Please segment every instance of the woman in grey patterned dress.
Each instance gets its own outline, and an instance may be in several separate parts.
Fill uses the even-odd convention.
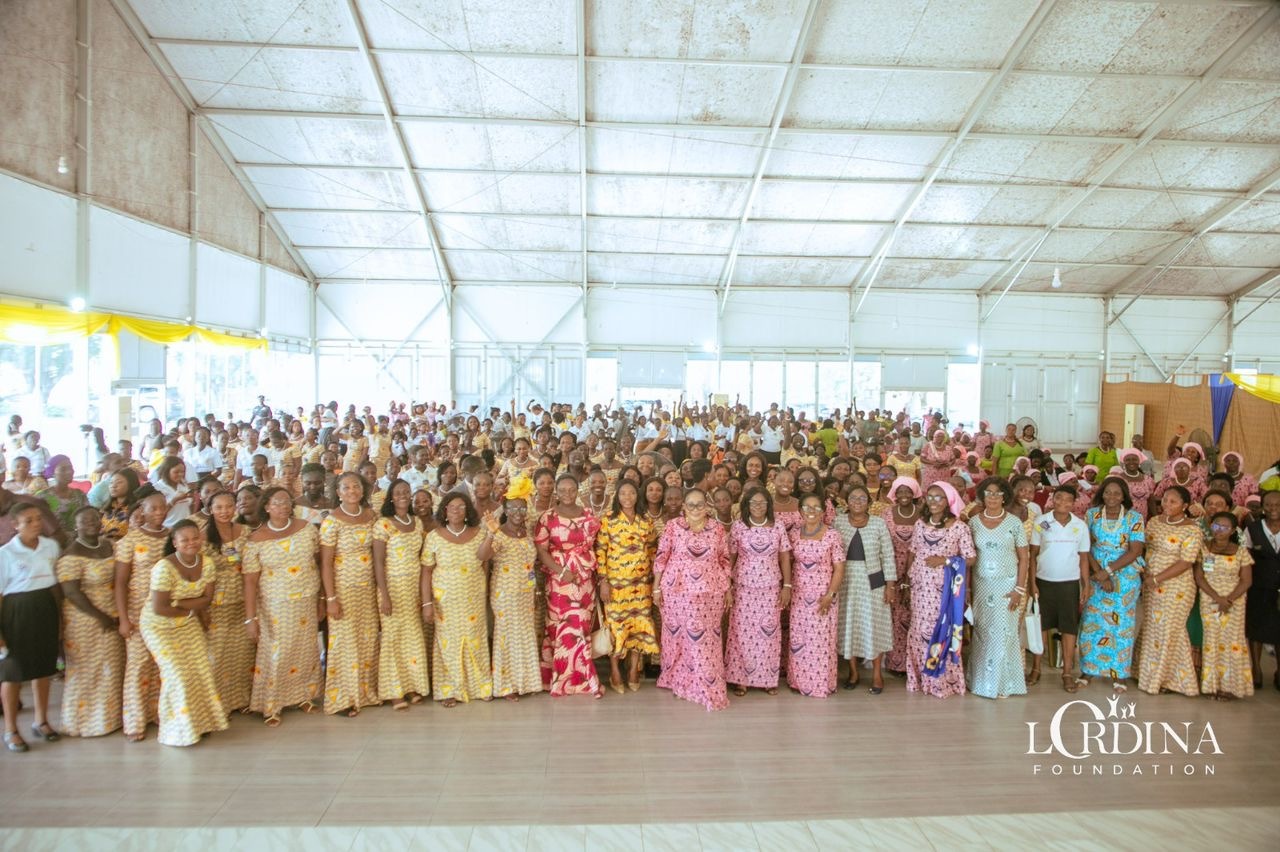
[[[838,645],[839,655],[849,661],[850,672],[844,688],[853,690],[858,682],[858,665],[861,660],[871,659],[873,666],[872,694],[880,694],[883,688],[882,665],[884,654],[893,648],[893,632],[890,607],[897,584],[897,577],[892,538],[883,518],[869,514],[870,494],[864,486],[854,485],[847,494],[848,512],[835,517],[834,526],[840,536],[847,556],[845,581],[842,585]]]
[[[1019,625],[1025,602],[1029,560],[1028,540],[1023,523],[1006,509],[1014,497],[1008,483],[996,477],[990,477],[980,483],[977,492],[983,508],[969,522],[978,556],[972,587],[973,635],[971,657],[966,668],[969,691],[982,697],[993,698],[1026,693]]]

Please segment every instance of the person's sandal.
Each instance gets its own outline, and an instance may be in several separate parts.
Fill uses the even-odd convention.
[[[1073,675],[1069,674],[1064,674],[1062,677],[1062,684],[1065,692],[1073,694],[1079,689],[1079,685]]]
[[[394,711],[404,711],[410,708],[409,702],[402,699],[393,702],[392,706]]]
[[[62,738],[59,733],[55,731],[49,723],[45,722],[40,724],[32,724],[31,729],[33,734],[47,742],[54,742],[58,741]]]
[[[770,687],[765,689],[766,694],[771,696],[775,696],[779,693],[777,687]]]
[[[447,709],[455,707],[458,701],[454,698],[447,698],[440,702],[442,707]]]
[[[1037,685],[1039,683],[1041,676],[1041,670],[1038,668],[1033,668],[1026,677],[1026,685],[1029,687]]]
[[[278,728],[282,720],[280,714],[274,714],[264,718],[264,724],[270,728]]]
[[[315,702],[308,700],[298,705],[297,709],[305,714],[312,714],[318,711],[319,707]]]
[[[29,748],[28,744],[23,740],[19,733],[15,732],[5,732],[3,737],[5,746],[8,751],[18,753],[27,752]]]
[[[620,680],[615,681],[611,678],[609,681],[609,685],[612,690],[619,694],[625,694],[626,690],[624,686]]]
[[[733,694],[737,697],[743,697],[747,694],[747,690],[744,686],[740,685],[734,685],[732,689]]]
[[[859,684],[859,678],[853,678],[845,681],[843,685],[843,689],[848,690],[852,690],[856,689]]]

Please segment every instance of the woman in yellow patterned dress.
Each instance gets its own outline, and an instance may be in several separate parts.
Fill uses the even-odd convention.
[[[1200,694],[1186,626],[1187,619],[1197,597],[1192,568],[1201,552],[1203,537],[1199,526],[1185,514],[1191,502],[1187,490],[1177,484],[1166,489],[1161,501],[1161,514],[1148,521],[1146,539],[1146,570],[1143,577],[1144,615],[1140,638],[1141,644],[1138,685],[1141,690],[1150,694],[1176,692],[1193,697]]]
[[[61,715],[61,731],[64,735],[88,737],[106,735],[120,728],[122,723],[122,687],[125,658],[124,643],[119,634],[114,588],[115,565],[113,544],[102,532],[101,516],[94,507],[83,507],[75,516],[75,540],[56,564],[57,577],[63,589],[65,676]]]
[[[162,525],[169,508],[163,495],[153,491],[142,499],[138,507],[141,512],[141,523],[131,525],[128,533],[116,544],[114,593],[119,621],[118,633],[125,638],[126,661],[123,680],[122,721],[125,737],[134,742],[144,740],[147,724],[158,722],[157,710],[160,688],[159,670],[138,629],[144,605],[149,601],[151,569],[162,556],[168,532]]]
[[[422,617],[421,582],[421,553],[424,533],[421,522],[413,515],[411,485],[398,477],[391,482],[381,514],[373,528],[372,558],[378,593],[381,631],[377,678],[379,700],[392,700],[394,710],[404,710],[431,694]]]
[[[336,486],[339,505],[320,525],[320,558],[329,628],[326,667],[324,713],[332,715],[343,711],[350,717],[357,716],[361,707],[380,704],[377,687],[378,643],[378,612],[372,560],[373,526],[376,516],[366,505],[367,485],[357,473],[347,472],[339,477]]]
[[[256,648],[245,629],[244,583],[242,573],[243,558],[250,529],[234,522],[236,511],[236,496],[224,491],[214,496],[210,503],[211,522],[205,527],[206,553],[213,561],[216,573],[214,598],[210,608],[210,619],[207,636],[215,680],[222,703],[229,712],[246,709],[251,699]]]
[[[611,669],[610,687],[616,692],[623,693],[619,660],[625,653],[628,657],[628,686],[633,691],[638,690],[643,676],[641,654],[659,654],[652,612],[652,561],[649,555],[648,543],[653,531],[652,524],[638,508],[640,491],[631,481],[623,480],[618,485],[610,511],[603,518],[595,545],[599,589],[608,625],[613,636],[614,652],[609,658]]]
[[[502,510],[501,525],[480,547],[478,558],[482,561],[493,560],[490,575],[490,604],[493,615],[493,694],[517,702],[520,696],[542,691],[540,664],[540,638],[535,626],[536,600],[536,551],[527,527],[527,502],[521,497],[513,496],[528,478],[518,477],[515,492],[509,489]]]
[[[1251,675],[1251,664],[1245,630],[1245,607],[1242,600],[1251,586],[1253,560],[1249,550],[1238,542],[1238,521],[1231,511],[1221,511],[1210,518],[1210,532],[1201,561],[1195,568],[1195,580],[1203,597],[1200,608],[1203,630],[1201,693],[1220,699],[1233,699],[1252,695],[1254,691]]]
[[[280,725],[283,708],[296,705],[305,713],[313,712],[320,691],[321,671],[317,640],[318,622],[324,611],[317,560],[319,543],[315,525],[293,516],[293,499],[286,489],[274,487],[263,494],[262,506],[266,519],[247,539],[242,564],[246,633],[257,646],[250,710],[262,713],[269,728]]]
[[[441,499],[436,516],[437,526],[426,538],[423,549],[424,585],[430,588],[432,599],[423,603],[424,618],[435,618],[435,633],[432,655],[433,698],[448,708],[475,698],[491,700],[493,692],[486,605],[486,582],[478,551],[485,538],[478,516],[468,497],[461,492],[451,492]]]
[[[159,701],[159,743],[172,746],[187,746],[197,744],[204,734],[227,729],[228,725],[225,711],[219,698],[210,662],[204,627],[208,618],[208,608],[213,598],[216,579],[214,561],[202,553],[204,541],[198,526],[190,520],[181,520],[174,525],[164,549],[165,556],[152,567],[150,582],[151,599],[142,611],[141,633],[160,670],[161,682]]]

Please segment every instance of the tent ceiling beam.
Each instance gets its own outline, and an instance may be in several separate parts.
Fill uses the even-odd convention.
[[[382,111],[381,117],[386,126],[407,181],[410,185],[427,233],[446,307],[452,307],[452,284],[448,267],[445,260],[421,183],[415,176],[408,148],[397,121],[389,94],[380,67],[370,51],[370,45],[364,22],[355,0],[346,0],[346,6],[358,43],[358,48],[376,87]]]
[[[760,134],[770,129],[762,125],[732,125],[701,123],[603,121],[587,119],[586,127],[628,132],[657,131],[705,135],[711,133],[734,134]],[[331,111],[202,106],[197,108],[198,114],[211,118],[236,117],[293,118],[374,122],[382,120],[378,114]],[[576,128],[579,122],[572,120],[460,115],[399,115],[393,118],[398,123],[443,123],[447,124]],[[930,139],[953,139],[956,132],[911,129],[808,127],[794,125],[778,129],[778,136],[867,136]],[[1128,137],[1018,132],[972,131],[966,135],[970,140],[1043,142],[1096,145],[1134,144],[1137,140]],[[1225,140],[1152,139],[1158,145],[1275,151],[1272,143]]]
[[[583,56],[586,64],[678,65],[695,67],[787,69],[792,62],[783,61],[704,58],[632,56],[591,54]],[[372,47],[372,55],[464,56],[477,59],[522,60],[575,60],[573,54],[439,48]],[[952,74],[986,75],[998,72],[998,68],[946,67],[923,65],[872,63],[802,62],[798,66],[801,71],[834,71],[916,73],[935,73],[942,71]],[[1191,81],[1196,78],[1192,75],[1060,69],[1016,69],[1018,75],[1071,79]],[[212,40],[167,37],[153,39],[158,45],[223,49],[256,49],[264,46],[259,42],[232,40]],[[358,48],[346,45],[322,45],[273,42],[266,46],[273,50],[349,54],[358,52]],[[1255,79],[1239,77],[1222,77],[1227,82],[1255,83]]]
[[[109,0],[110,4],[179,100],[189,112],[201,119],[197,123],[218,155],[298,268],[309,282],[315,283],[315,275],[269,210],[254,184],[246,175],[218,133],[201,116],[201,110],[187,87],[148,32],[144,25],[126,0]]]
[[[723,315],[727,302],[745,225],[757,198],[763,176],[768,164],[771,152],[799,78],[799,73],[820,0],[809,0],[804,19],[793,46],[792,59],[787,68],[783,83],[775,100],[770,127],[764,143],[760,148],[752,178],[719,280],[721,293],[717,313],[718,318]]]
[[[1273,5],[1237,38],[1210,66],[1152,118],[1137,139],[1129,141],[1100,165],[1089,182],[1056,209],[1044,233],[1050,234],[1098,189],[1105,187],[1106,182],[1141,151],[1154,142],[1193,101],[1208,86],[1220,79],[1227,69],[1272,26],[1280,15],[1280,5]],[[981,292],[988,293],[994,290],[1011,269],[1007,268],[991,279]],[[1038,237],[1027,240],[1026,245],[1043,244],[1044,240]],[[1000,299],[1009,291],[1007,286]]]
[[[851,320],[861,309],[883,265],[885,258],[899,234],[942,171],[948,164],[1017,64],[1026,48],[1030,44],[1056,4],[1056,0],[1042,0],[1008,52],[998,71],[990,77],[977,98],[966,112],[963,122],[920,182],[905,202],[893,226],[880,239],[870,260],[850,283]],[[856,295],[860,286],[862,295]]]

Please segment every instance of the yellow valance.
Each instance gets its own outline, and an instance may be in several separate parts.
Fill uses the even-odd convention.
[[[1225,373],[1226,377],[1241,390],[1272,403],[1280,403],[1280,376],[1270,374],[1254,375],[1247,375],[1236,373]]]
[[[244,337],[213,331],[190,324],[145,319],[124,315],[94,311],[76,312],[56,306],[34,307],[0,305],[0,340],[31,345],[67,343],[97,333],[106,333],[116,338],[122,329],[153,343],[168,344],[182,342],[193,336],[204,342],[217,345],[265,351],[269,342],[263,337]]]

